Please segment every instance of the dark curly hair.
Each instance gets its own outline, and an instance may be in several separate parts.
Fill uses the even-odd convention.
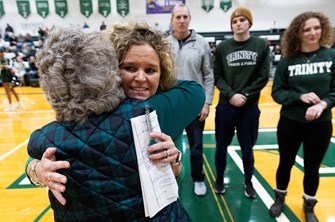
[[[165,37],[161,32],[157,31],[144,22],[131,22],[127,23],[120,23],[114,24],[111,29],[106,30],[106,34],[113,43],[115,48],[118,59],[119,67],[122,63],[129,49],[134,45],[139,45],[148,44],[155,50],[159,57],[161,70],[161,74],[159,82],[158,91],[159,92],[165,91],[172,87],[176,84],[176,77],[174,60],[170,44]]]
[[[40,85],[44,92],[47,99],[56,113],[56,117],[57,121],[73,121],[83,123],[90,114],[100,114],[115,109],[126,96],[120,85],[121,81],[116,54],[112,44],[101,32],[88,32],[81,29],[72,27],[73,28],[63,28],[52,31],[41,49],[37,52],[37,65],[39,69]]]
[[[334,44],[334,29],[329,20],[330,19],[320,12],[315,12],[309,11],[301,14],[294,18],[289,26],[286,30],[281,40],[281,44],[282,52],[284,56],[289,58],[294,56],[300,53],[302,40],[301,38],[303,31],[304,26],[306,21],[311,18],[316,18],[320,21],[322,33],[321,31],[321,37],[319,42],[320,46],[329,47]]]

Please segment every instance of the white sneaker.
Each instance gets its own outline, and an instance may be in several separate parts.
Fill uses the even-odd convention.
[[[195,182],[194,185],[194,193],[198,196],[204,196],[206,194],[207,190],[205,183],[206,182]]]
[[[14,109],[12,105],[10,105],[12,104],[8,105],[6,109],[3,110],[6,112],[13,111]]]
[[[21,108],[21,104],[22,103],[18,102],[16,108]]]

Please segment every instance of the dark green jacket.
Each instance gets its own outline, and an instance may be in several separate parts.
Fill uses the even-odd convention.
[[[322,47],[315,52],[307,53],[302,53],[292,58],[282,58],[277,67],[272,88],[272,98],[278,103],[282,105],[281,111],[281,115],[290,119],[304,123],[310,122],[305,119],[306,111],[311,105],[304,103],[300,100],[300,95],[307,93],[314,92],[319,98],[327,103],[328,108],[324,111],[320,117],[312,122],[322,122],[332,120],[331,108],[335,105],[335,50]],[[306,62],[310,57],[310,63]]]
[[[225,40],[218,45],[216,49],[216,58],[214,68],[215,85],[220,90],[219,104],[229,104],[229,99],[236,93],[244,94],[247,98],[247,104],[258,104],[261,90],[264,88],[268,81],[269,75],[270,62],[269,47],[266,40],[251,36],[247,41],[241,42],[236,42],[233,38]]]
[[[81,125],[71,122],[52,122],[32,133],[28,146],[28,152],[31,157],[39,159],[48,147],[57,147],[56,160],[68,160],[71,165],[69,169],[58,171],[68,178],[66,190],[63,194],[67,201],[66,206],[62,206],[49,190],[49,197],[56,221],[190,221],[189,217],[179,201],[174,202],[162,210],[151,219],[145,217],[143,201],[136,154],[130,120],[132,118],[145,113],[145,106],[149,103],[151,108],[156,110],[162,131],[171,136],[174,141],[182,132],[185,127],[200,113],[205,101],[205,95],[202,87],[194,81],[181,81],[178,86],[165,93],[160,93],[145,101],[127,99],[114,111],[97,115],[91,115],[85,123]]]

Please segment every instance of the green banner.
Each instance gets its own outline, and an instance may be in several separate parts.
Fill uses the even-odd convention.
[[[87,18],[92,14],[93,10],[92,4],[92,0],[80,0],[80,10],[83,15]]]
[[[99,13],[105,17],[106,17],[110,14],[111,10],[111,7],[110,0],[98,0],[98,7]]]
[[[3,5],[3,0],[0,0],[0,19],[5,13]]]
[[[29,0],[16,0],[19,14],[25,18],[27,18],[30,14],[30,5]]]
[[[214,8],[214,0],[202,0],[202,8],[207,12],[208,12]]]
[[[68,9],[67,0],[55,0],[55,7],[56,15],[57,13],[60,17],[64,18],[67,15],[68,11]]]
[[[37,12],[41,17],[46,18],[44,17],[48,16],[49,12],[49,5],[48,0],[36,0],[36,6]]]
[[[117,0],[117,10],[118,14],[119,14],[124,17],[129,13],[129,0]]]
[[[225,12],[227,12],[232,6],[232,0],[221,0],[220,4],[220,8]]]

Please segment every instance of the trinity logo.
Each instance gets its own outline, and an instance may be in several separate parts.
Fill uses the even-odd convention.
[[[325,61],[327,62],[322,62],[308,63],[292,65],[288,67],[290,77],[294,76],[305,75],[321,74],[326,73],[331,73],[331,67],[333,62],[331,61]]]
[[[238,51],[228,54],[226,57],[228,66],[240,66],[255,65],[257,59],[258,53],[252,51],[244,50],[240,50],[242,51]]]

